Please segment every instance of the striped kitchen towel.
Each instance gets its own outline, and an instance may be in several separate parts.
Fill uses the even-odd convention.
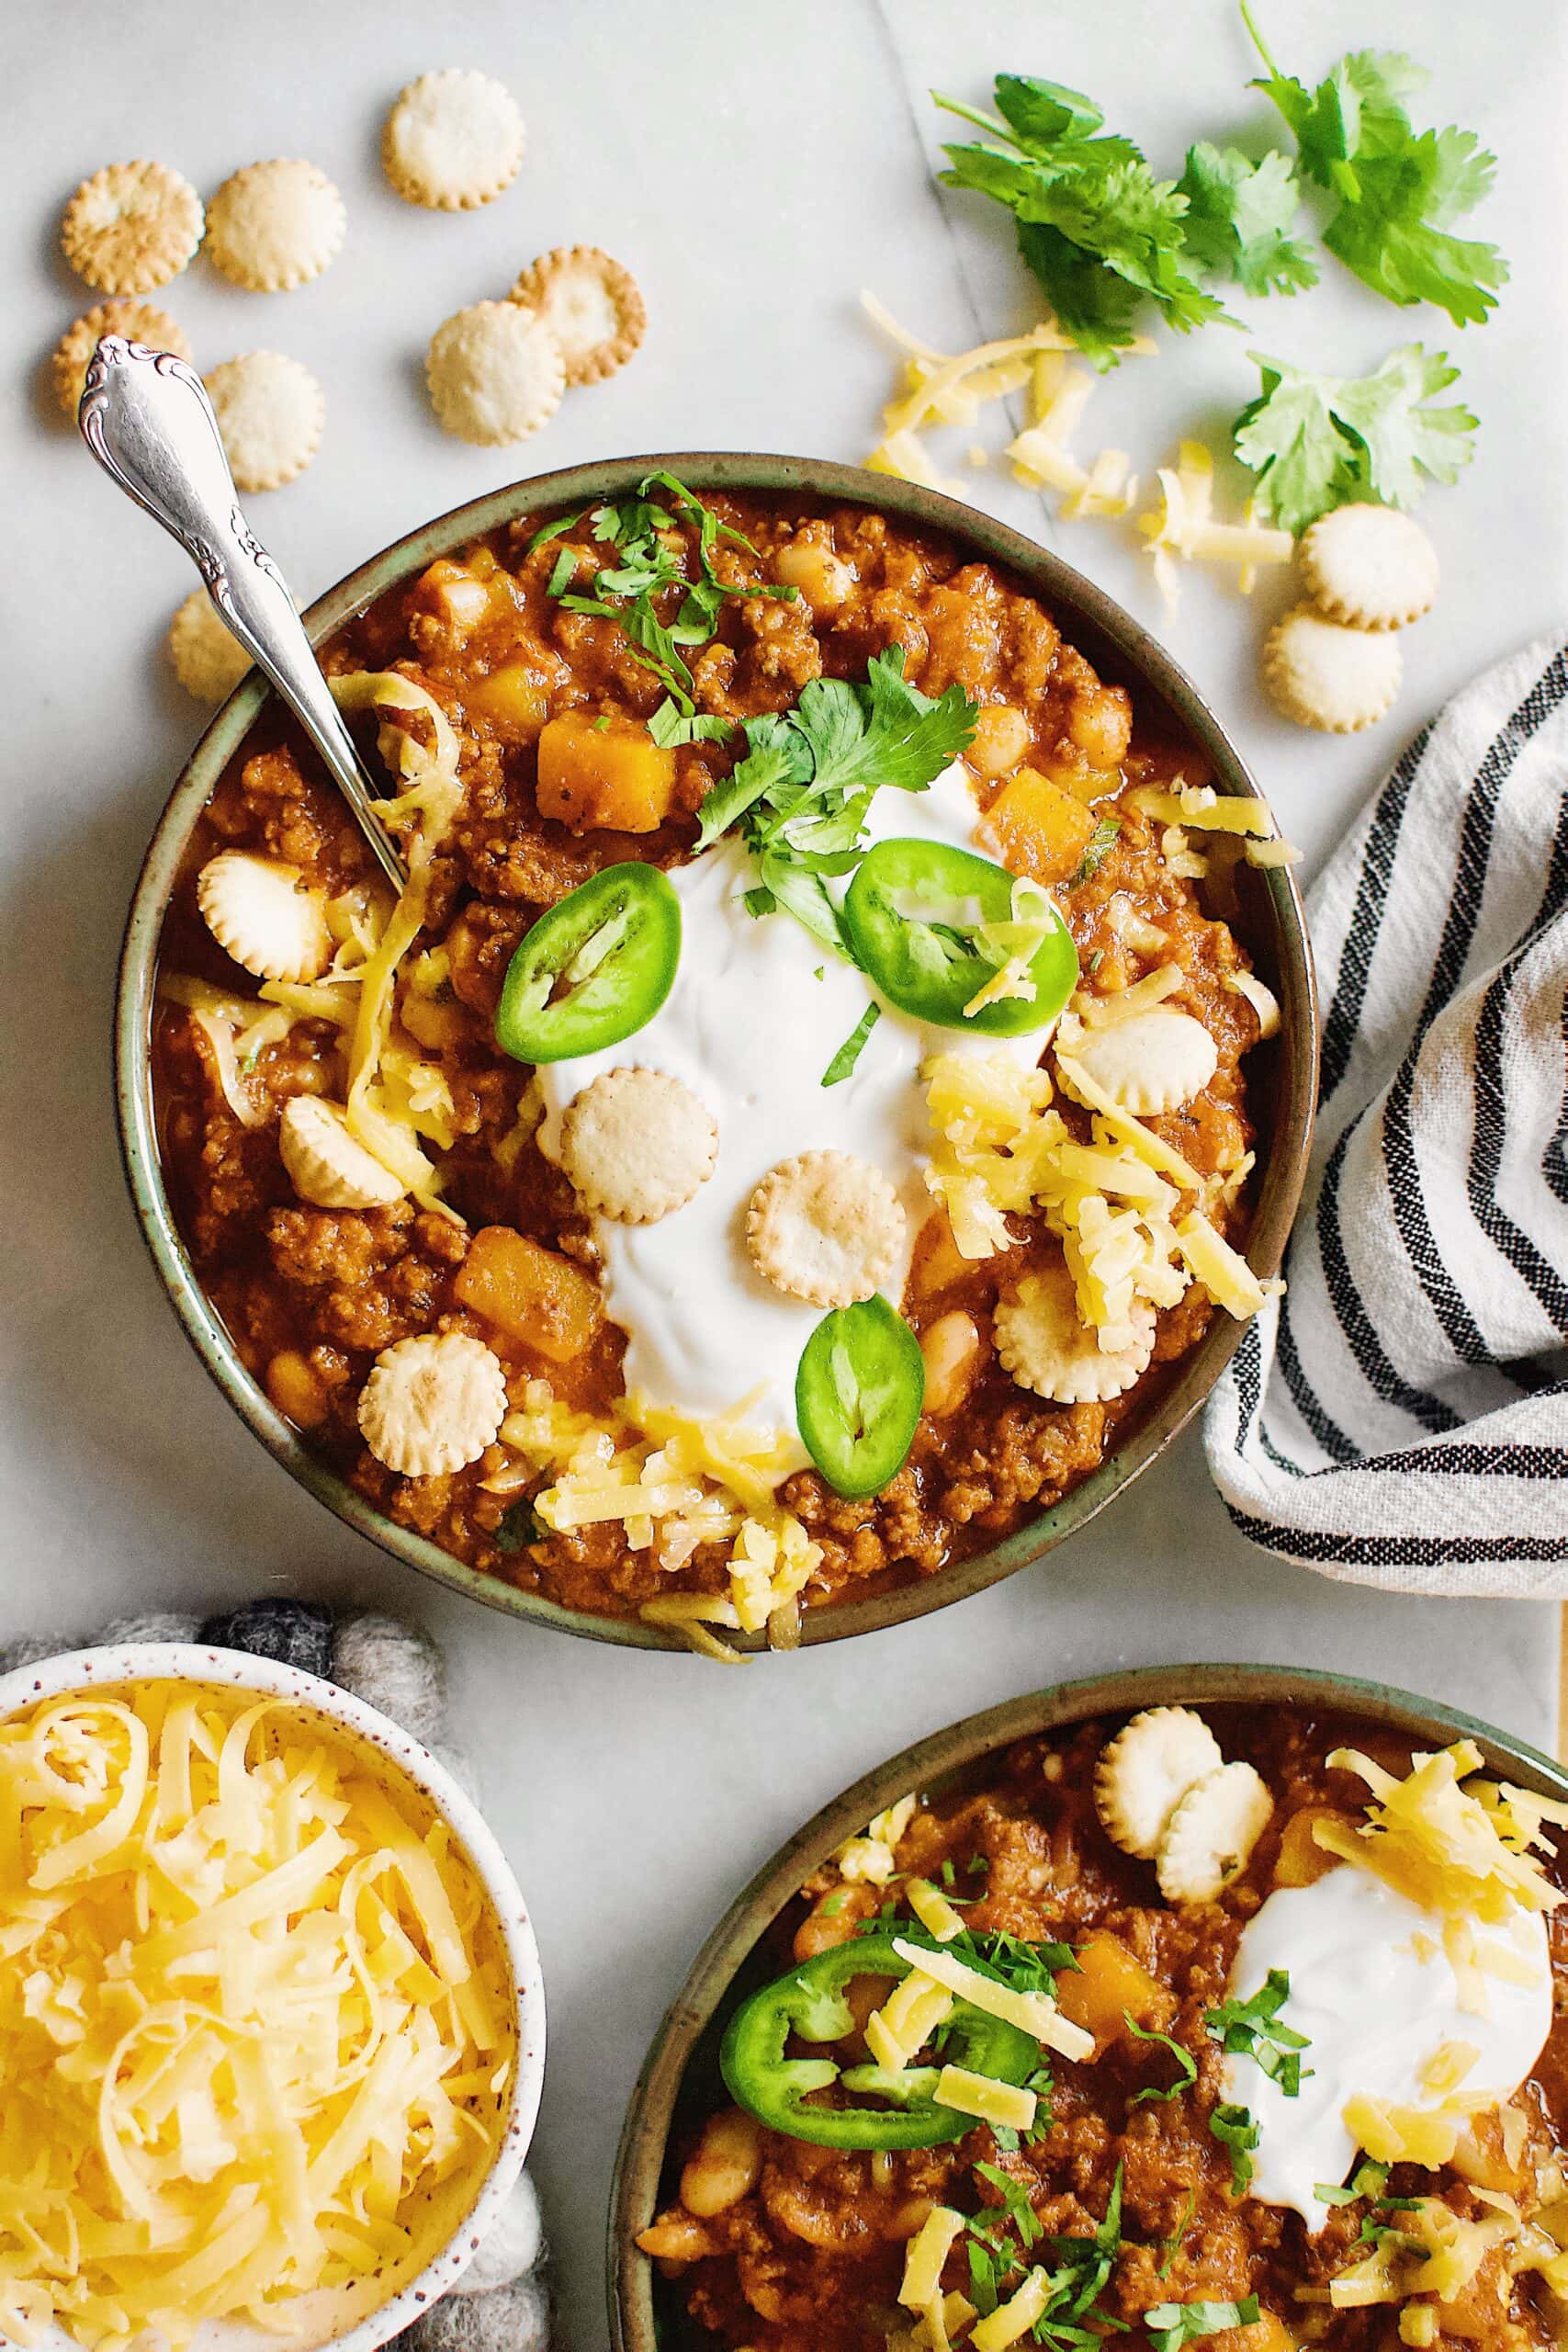
[[[1255,1543],[1342,1579],[1412,1592],[1530,1596],[1568,1593],[1568,643],[1540,643],[1503,662],[1465,689],[1414,742],[1309,897],[1308,917],[1325,1005],[1320,1118],[1306,1188],[1287,1261],[1288,1289],[1248,1327],[1204,1418],[1209,1465],[1237,1526]]]

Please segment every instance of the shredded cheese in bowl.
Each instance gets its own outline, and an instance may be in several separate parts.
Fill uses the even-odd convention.
[[[457,2231],[478,2241],[481,2200],[511,2185],[537,2091],[537,2054],[521,2050],[519,2006],[536,2041],[514,1929],[502,1923],[493,1849],[480,1868],[428,1792],[387,1753],[394,1727],[310,1678],[220,1653],[148,1649],[84,1654],[0,1683],[0,1711],[24,1689],[30,1701],[0,1723],[0,2333],[18,2344],[78,2344],[98,2352],[253,2342],[252,2330],[300,2344],[379,2344],[400,2323],[390,2304],[447,2251]],[[96,1657],[113,1672],[145,1659],[150,1679],[102,1679],[83,1668]]]

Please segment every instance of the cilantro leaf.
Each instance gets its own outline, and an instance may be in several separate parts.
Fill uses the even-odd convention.
[[[852,1073],[864,1046],[881,1015],[881,1006],[873,1001],[868,1006],[854,1029],[834,1055],[823,1075],[820,1083],[825,1088],[840,1083]]]
[[[1249,2110],[1238,2103],[1223,2102],[1215,2106],[1209,2118],[1210,2133],[1228,2148],[1231,2163],[1233,2193],[1239,2195],[1247,2186],[1253,2176],[1252,2154],[1259,2144],[1260,2132]]]
[[[1152,300],[1168,324],[1182,332],[1227,316],[1221,304],[1188,274],[1185,227],[1189,198],[1172,182],[1156,180],[1140,149],[1124,138],[1100,135],[1103,115],[1091,99],[1061,85],[1000,74],[994,85],[999,120],[933,91],[935,104],[990,133],[1001,146],[949,145],[942,183],[985,195],[1012,211],[1021,256],[1045,290],[1055,316],[1085,356],[1102,370],[1112,366],[1135,336],[1137,312]]]
[[[1341,59],[1314,91],[1278,70],[1245,0],[1242,15],[1269,73],[1258,82],[1295,134],[1303,171],[1339,200],[1323,241],[1371,288],[1402,306],[1426,301],[1445,310],[1457,325],[1484,322],[1509,274],[1495,245],[1453,237],[1450,225],[1482,201],[1491,186],[1495,159],[1472,133],[1452,128],[1416,132],[1404,104],[1428,78],[1404,52],[1354,51]]]
[[[1147,2309],[1142,2316],[1156,2352],[1179,2352],[1185,2344],[1234,2328],[1257,2324],[1260,2315],[1259,2301],[1254,2294],[1236,2301],[1203,2301],[1182,2304],[1168,2302]]]
[[[1198,2078],[1197,2062],[1184,2046],[1168,2035],[1142,2027],[1133,2017],[1130,2011],[1123,2011],[1125,2024],[1137,2039],[1162,2044],[1178,2061],[1179,2071],[1175,2081],[1167,2087],[1147,2086],[1138,2092],[1129,2103],[1133,2106],[1150,2101],[1165,2103],[1176,2098]]]
[[[1303,2076],[1300,2053],[1310,2046],[1307,2037],[1282,2023],[1279,2014],[1290,1994],[1289,1972],[1276,1968],[1269,1970],[1263,1985],[1247,2000],[1230,1998],[1204,2011],[1204,2028],[1227,2054],[1250,2056],[1288,2098],[1298,2096]]]
[[[852,797],[886,786],[923,791],[971,741],[978,713],[960,685],[953,684],[934,702],[905,680],[903,649],[896,645],[870,661],[865,689],[818,678],[806,686],[789,722],[812,751],[814,792]]]
[[[1076,888],[1089,879],[1097,871],[1120,834],[1121,823],[1119,820],[1107,818],[1099,820],[1086,846],[1078,865],[1069,879],[1068,888]]]
[[[810,770],[805,748],[781,718],[764,717],[748,722],[746,732],[750,750],[727,779],[710,788],[699,807],[699,834],[694,847],[700,853],[737,823],[757,802],[782,786],[804,782]]]
[[[1196,2210],[1197,2191],[1195,2188],[1190,2189],[1184,2207],[1171,2233],[1162,2244],[1162,2259],[1155,2275],[1163,2279],[1168,2275]]]
[[[1299,208],[1299,190],[1289,159],[1273,151],[1255,164],[1235,147],[1219,148],[1202,141],[1190,148],[1179,191],[1188,199],[1184,226],[1186,243],[1196,260],[1209,271],[1233,278],[1252,295],[1293,294],[1317,282],[1317,268],[1303,246],[1290,234]]]
[[[1320,514],[1344,503],[1370,500],[1404,507],[1416,503],[1425,486],[1424,476],[1450,484],[1472,456],[1476,417],[1459,401],[1438,405],[1437,396],[1458,379],[1445,354],[1429,354],[1418,344],[1397,347],[1370,377],[1354,380],[1321,375],[1254,352],[1262,378],[1262,395],[1240,413],[1234,429],[1235,454],[1258,477],[1255,497],[1262,516],[1297,534]]]
[[[664,749],[701,741],[724,742],[732,731],[735,722],[721,716],[698,714],[682,715],[672,700],[667,697],[655,710],[648,721],[648,729],[654,741]]]

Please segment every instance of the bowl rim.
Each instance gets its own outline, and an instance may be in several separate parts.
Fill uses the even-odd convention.
[[[405,1565],[500,1611],[615,1645],[692,1655],[677,1629],[572,1609],[477,1570],[381,1513],[315,1454],[246,1370],[196,1278],[164,1185],[152,1094],[151,1031],[162,921],[186,842],[216,783],[259,715],[271,688],[254,670],[209,722],[181,770],[152,833],[130,902],[119,958],[113,1026],[114,1083],[122,1162],[139,1227],[184,1335],[235,1411],[295,1480],[348,1525]],[[436,556],[525,514],[623,495],[650,470],[668,469],[698,489],[824,499],[868,507],[949,537],[1018,574],[1078,642],[1125,673],[1204,750],[1221,791],[1264,798],[1236,746],[1193,681],[1139,621],[1057,554],[989,514],[940,492],[853,466],[768,453],[682,451],[594,461],[514,481],[433,518],[360,564],[310,606],[302,617],[317,643]],[[1244,1326],[1218,1315],[1155,1402],[1087,1480],[998,1544],[904,1587],[804,1611],[800,1643],[808,1646],[898,1624],[965,1599],[1038,1559],[1093,1517],[1162,1453],[1197,1412],[1240,1340]],[[1290,866],[1257,870],[1269,910],[1282,1010],[1275,1091],[1276,1119],[1246,1254],[1261,1278],[1278,1272],[1305,1178],[1317,1091],[1319,1044],[1317,990],[1300,892]],[[762,1634],[736,1637],[734,1647],[754,1653],[766,1647]]]
[[[11,1669],[0,1678],[0,1721],[46,1700],[126,1683],[169,1679],[255,1691],[321,1714],[375,1749],[420,1791],[456,1836],[476,1871],[499,1928],[512,1977],[517,2055],[501,2143],[488,2171],[448,2240],[402,2289],[345,2333],[322,2341],[321,2351],[377,2352],[461,2279],[521,2173],[536,2127],[543,2087],[546,2042],[546,2000],[540,1957],[527,1906],[507,1859],[478,1806],[430,1749],[385,1713],[325,1678],[260,1656],[202,1643],[133,1642],[85,1646]]]
[[[1394,1686],[1318,1669],[1252,1664],[1174,1665],[1122,1669],[1052,1685],[979,1711],[913,1743],[866,1773],[818,1811],[745,1884],[704,1941],[654,2035],[632,2093],[617,2150],[609,2199],[606,2281],[612,2352],[674,2352],[658,2335],[651,2259],[638,2253],[634,2238],[654,2217],[672,2118],[687,2065],[745,1959],[807,1877],[847,1838],[903,1794],[959,1777],[1021,1737],[1063,1729],[1099,1714],[1122,1714],[1154,1706],[1217,1704],[1330,1705],[1440,1746],[1458,1736],[1473,1737],[1488,1763],[1543,1794],[1568,1801],[1568,1769],[1517,1737],[1469,1714]]]

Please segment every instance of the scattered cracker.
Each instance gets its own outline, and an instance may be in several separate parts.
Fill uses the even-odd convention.
[[[1210,1902],[1242,1871],[1273,1811],[1273,1799],[1266,1783],[1249,1762],[1225,1764],[1199,1781],[1179,1802],[1163,1834],[1156,1861],[1159,1888],[1168,1902]]]
[[[185,268],[202,242],[204,210],[196,190],[181,175],[161,164],[142,161],[107,165],[83,182],[66,205],[62,226],[62,246],[68,264],[88,285],[113,295],[142,295],[166,283]]]
[[[458,1332],[417,1335],[392,1344],[378,1355],[358,1400],[358,1426],[373,1455],[400,1476],[423,1477],[456,1472],[477,1460],[498,1435],[508,1404],[504,1370],[496,1355],[479,1340]]]
[[[83,392],[85,372],[101,337],[114,334],[152,348],[171,351],[189,363],[194,355],[178,323],[164,311],[143,300],[116,298],[95,306],[66,329],[50,360],[53,387],[63,413],[74,423]]]
[[[205,590],[197,587],[186,597],[175,614],[165,639],[179,683],[197,700],[214,707],[228,698],[252,666],[250,656],[224,623]]]
[[[333,946],[321,892],[308,888],[298,867],[248,852],[229,849],[215,855],[202,867],[196,885],[198,909],[212,933],[232,960],[256,978],[293,981],[316,979],[331,960]]]
[[[882,1170],[857,1155],[825,1148],[812,1151],[779,1163],[752,1193],[747,1214],[746,1240],[751,1261],[763,1278],[789,1295],[823,1307],[841,1307],[871,1296],[895,1270],[904,1240],[905,1217],[893,1186]]]
[[[640,290],[628,270],[598,247],[558,248],[534,262],[520,277],[509,299],[535,311],[554,334],[562,352],[567,384],[577,386],[602,380],[617,371],[634,354],[646,332],[647,311]]]
[[[305,470],[319,447],[324,420],[324,400],[318,381],[300,363],[276,352],[258,350],[221,364],[203,379],[216,414],[236,486],[245,493],[280,487]]]
[[[453,210],[484,205],[501,193],[517,175],[526,138],[521,113],[507,88],[479,72],[454,69],[426,74],[404,88],[389,114],[381,142],[384,168],[393,187],[410,202],[429,208]]]
[[[667,1072],[641,1068],[620,1068],[600,1076],[572,1100],[561,1123],[559,1162],[589,1208],[619,1223],[650,1224],[683,1206],[710,1177],[717,1158],[717,1128],[710,1112],[681,1080]]]
[[[1422,616],[1434,604],[1439,582],[1438,555],[1429,537],[1411,517],[1392,508],[1360,503],[1342,507],[1317,519],[1303,535],[1299,551],[1303,579],[1312,600],[1328,618],[1360,630],[1378,631],[1404,628]]]
[[[1280,714],[1301,725],[1329,732],[1357,732],[1384,717],[1397,696],[1404,669],[1397,639],[1391,632],[1370,632],[1348,628],[1323,616],[1313,605],[1303,603],[1278,622],[1265,643],[1262,660],[1263,684]]]
[[[1075,1051],[1075,1060],[1124,1110],[1140,1118],[1175,1111],[1190,1101],[1213,1079],[1219,1053],[1211,1033],[1195,1017],[1180,1012],[1154,1009],[1087,1034]]]
[[[346,211],[337,188],[319,168],[306,161],[276,159],[246,166],[225,181],[210,200],[207,214],[206,255],[227,278],[251,291],[290,290],[316,277],[329,266],[342,245],[346,227]]]
[[[1109,1837],[1122,1850],[1140,1859],[1154,1859],[1171,1815],[1189,1791],[1223,1766],[1224,1755],[1211,1728],[1196,1712],[1180,1706],[1148,1709],[1134,1714],[1102,1751],[1096,1767],[1094,1791],[1097,1812]]]
[[[460,438],[483,446],[497,446],[527,438],[553,415],[566,386],[564,361],[553,334],[534,312],[518,303],[486,301],[457,311],[434,334],[427,354],[427,383],[433,408],[441,425]]]
[[[1131,1312],[1132,1339],[1119,1350],[1102,1351],[1096,1333],[1080,1321],[1072,1277],[1060,1263],[1023,1278],[1013,1298],[999,1302],[993,1316],[998,1360],[1017,1384],[1049,1401],[1065,1404],[1110,1400],[1132,1386],[1146,1368],[1152,1355],[1156,1327],[1155,1312],[1143,1302],[1135,1302]]]
[[[280,1118],[278,1136],[280,1158],[299,1196],[310,1204],[325,1208],[363,1210],[402,1199],[406,1187],[347,1131],[344,1109],[312,1095],[291,1096]]]

